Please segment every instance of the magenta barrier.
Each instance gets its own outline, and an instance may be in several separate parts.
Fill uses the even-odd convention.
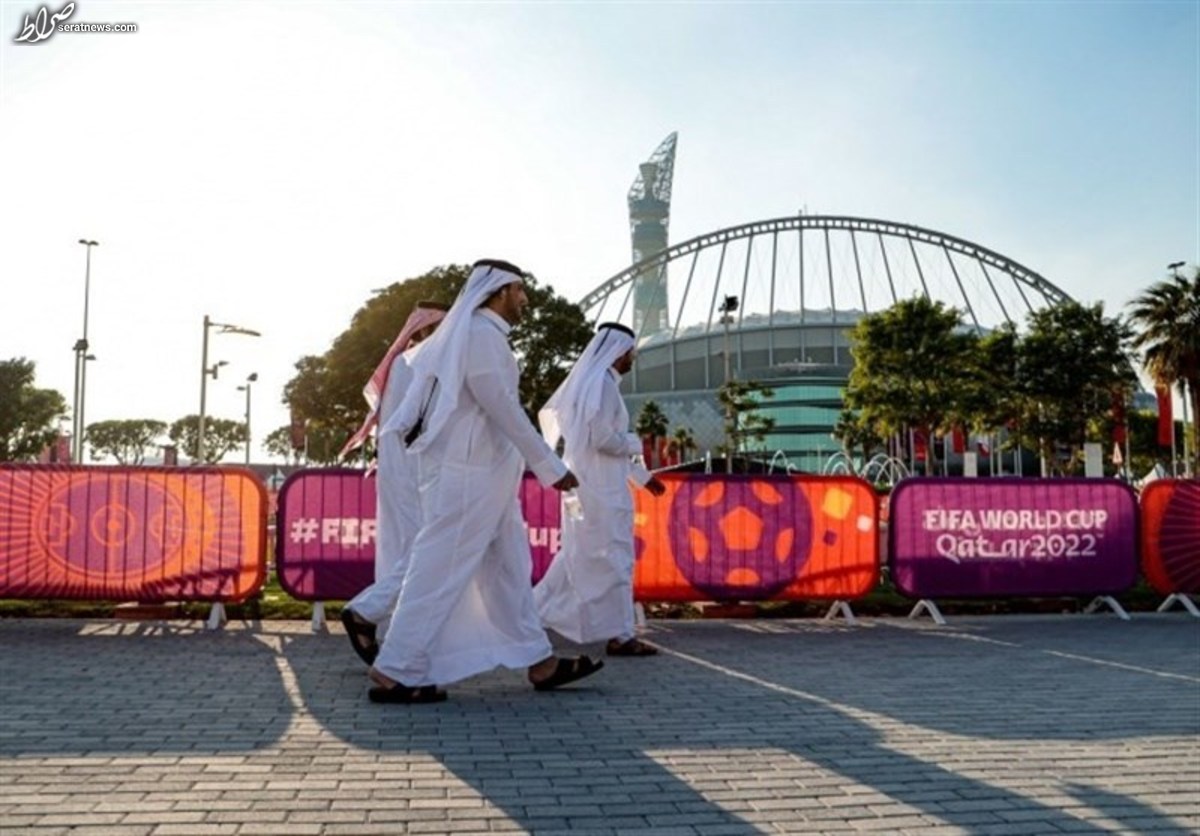
[[[958,597],[1096,595],[1117,593],[1131,587],[1137,576],[1138,507],[1133,491],[1122,482],[1104,479],[958,479],[918,478],[902,481],[891,495],[888,539],[890,576],[902,594],[919,599]]]
[[[237,602],[259,592],[265,580],[266,492],[254,473],[241,468],[88,467],[0,464],[0,598],[109,599],[146,602],[183,601]]]
[[[282,587],[291,596],[305,601],[349,600],[373,581],[376,522],[376,479],[359,469],[328,468],[299,470],[286,480],[278,494],[276,550],[276,569]],[[539,580],[559,546],[559,492],[542,487],[533,476],[526,474],[520,488],[520,499],[527,526],[533,560],[533,582]]]

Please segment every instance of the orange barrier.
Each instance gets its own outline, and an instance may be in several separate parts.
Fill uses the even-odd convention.
[[[237,468],[90,467],[0,464],[0,598],[42,598],[234,602],[246,599],[261,589],[266,575],[266,491],[251,471]]]
[[[1141,557],[1142,571],[1154,589],[1163,595],[1200,593],[1200,480],[1156,480],[1145,487],[1140,497],[1141,515]]]
[[[635,598],[645,601],[854,599],[868,593],[879,581],[878,500],[872,487],[861,479],[846,477],[796,476],[742,476],[668,473],[659,474],[668,491],[659,499],[642,490],[635,491]]]

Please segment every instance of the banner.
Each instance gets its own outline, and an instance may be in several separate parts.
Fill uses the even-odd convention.
[[[252,472],[239,468],[80,467],[0,464],[0,598],[53,598],[152,602],[183,601],[238,602],[259,591],[265,578],[265,490]]]
[[[282,484],[277,499],[276,569],[282,588],[298,600],[349,600],[373,582],[376,529],[376,477],[364,477],[364,470],[347,468],[323,468],[297,471]],[[559,491],[543,488],[532,475],[525,474],[519,491],[533,559],[533,583],[540,579],[560,545],[559,512]]]
[[[1157,429],[1157,442],[1160,447],[1171,447],[1174,439],[1173,402],[1170,388],[1165,386],[1156,386],[1155,390],[1157,401],[1158,418]]]
[[[1176,593],[1200,594],[1200,480],[1159,479],[1144,487],[1141,497],[1141,556],[1143,573],[1155,590],[1164,595]]]
[[[668,490],[660,499],[643,490],[635,491],[635,599],[652,601],[853,599],[868,593],[878,581],[880,560],[877,530],[877,497],[871,485],[852,477],[790,476],[742,476],[668,473],[658,474]]]
[[[891,578],[902,593],[913,598],[1011,596],[1053,596],[1107,594],[1123,591],[1135,582],[1137,569],[1137,504],[1132,490],[1120,481],[1104,479],[1002,479],[970,480],[919,478],[902,481],[891,494],[888,540]]]
[[[877,501],[873,488],[859,479],[837,477],[750,477],[675,473],[660,475],[668,491],[661,499],[639,489],[634,492],[634,596],[639,600],[674,600],[849,599],[866,594],[878,581]],[[376,479],[363,477],[361,469],[308,469],[293,474],[279,491],[275,564],[282,587],[300,600],[344,600],[352,597],[372,582],[374,567]],[[533,561],[531,582],[538,582],[560,547],[560,495],[526,474],[519,491]]]

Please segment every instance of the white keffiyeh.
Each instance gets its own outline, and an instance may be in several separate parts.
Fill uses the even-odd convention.
[[[605,376],[609,374],[615,361],[635,347],[635,339],[623,326],[607,323],[601,325],[566,378],[538,413],[538,417],[543,436],[551,447],[555,446],[560,438],[564,439],[566,450],[575,450],[586,443],[589,425],[599,410]]]

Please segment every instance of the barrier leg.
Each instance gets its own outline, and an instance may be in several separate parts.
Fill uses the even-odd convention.
[[[324,607],[324,603],[319,601],[313,604],[312,625],[312,631],[315,633],[323,631],[326,623]]]
[[[1200,610],[1187,594],[1183,593],[1171,593],[1156,610],[1159,612],[1164,612],[1172,608],[1176,602],[1181,604],[1188,613],[1195,617],[1200,618]]]
[[[921,599],[917,603],[907,617],[911,619],[919,617],[922,611],[928,612],[933,621],[943,627],[946,623],[945,619],[934,601],[927,599]]]
[[[857,623],[856,618],[848,602],[840,600],[835,600],[822,620],[828,622],[834,620],[839,614],[845,619],[847,623],[853,625]]]
[[[223,603],[218,602],[213,604],[210,610],[210,614],[206,622],[206,628],[209,630],[216,630],[221,628],[227,621],[227,619]]]
[[[1085,615],[1095,612],[1103,606],[1107,606],[1122,620],[1129,621],[1131,619],[1129,615],[1115,598],[1111,596],[1103,595],[1095,598],[1088,604],[1084,611]]]

